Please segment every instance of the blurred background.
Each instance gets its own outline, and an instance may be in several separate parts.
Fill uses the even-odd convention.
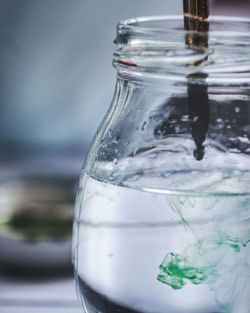
[[[0,200],[0,313],[17,312],[21,313],[68,312],[80,312],[73,284],[71,260],[71,245],[72,217],[76,186],[84,158],[98,125],[109,107],[113,94],[116,73],[112,66],[113,43],[116,23],[120,20],[136,16],[170,14],[182,14],[182,0],[0,0]],[[250,0],[211,0],[212,14],[250,16]]]

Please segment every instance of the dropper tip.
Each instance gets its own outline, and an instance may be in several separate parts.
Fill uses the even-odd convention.
[[[194,150],[193,153],[194,158],[198,161],[202,161],[205,155],[205,147],[203,146],[201,147],[200,147]]]

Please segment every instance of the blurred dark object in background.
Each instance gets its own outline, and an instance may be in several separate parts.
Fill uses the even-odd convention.
[[[39,276],[63,271],[67,272],[70,267],[71,243],[71,224],[75,193],[75,188],[80,172],[84,156],[100,121],[106,113],[112,99],[115,81],[115,72],[112,67],[113,40],[115,36],[115,26],[118,21],[132,16],[145,15],[173,14],[182,11],[182,3],[166,3],[166,0],[110,0],[106,1],[92,0],[21,0],[0,0],[0,65],[1,69],[0,90],[0,202],[1,206],[0,217],[0,270],[3,274]]]
[[[0,217],[0,244],[1,250],[0,267],[13,276],[14,275],[28,275],[28,274],[40,276],[62,273],[70,269],[71,234],[72,230],[72,204],[74,201],[74,191],[75,177],[67,176],[41,176],[25,176],[13,181],[12,180],[3,182],[0,188],[0,202],[1,206]]]

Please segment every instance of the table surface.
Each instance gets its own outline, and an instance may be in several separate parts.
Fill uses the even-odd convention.
[[[77,298],[73,278],[68,277],[37,281],[33,280],[26,280],[2,277],[0,276],[0,312],[3,313],[57,313],[84,313],[81,309]]]

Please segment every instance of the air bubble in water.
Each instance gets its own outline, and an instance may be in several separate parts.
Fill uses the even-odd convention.
[[[219,118],[215,121],[217,122],[217,126],[220,128],[223,128],[224,127],[224,123],[222,119]]]
[[[189,120],[189,116],[188,115],[184,115],[181,117],[181,121],[184,122],[188,122]]]

